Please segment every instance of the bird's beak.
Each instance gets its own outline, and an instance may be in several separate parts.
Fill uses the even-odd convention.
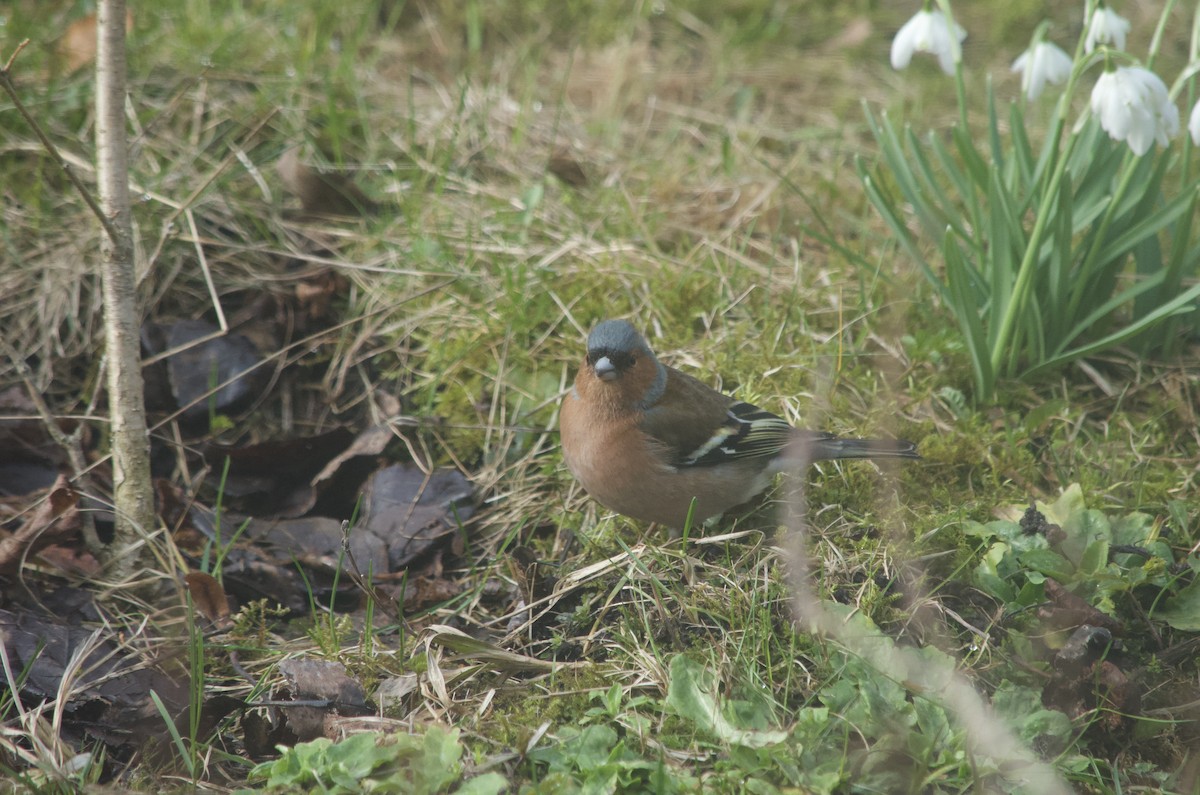
[[[609,357],[601,357],[594,363],[594,370],[597,377],[603,381],[612,381],[616,379],[618,374],[617,369]]]

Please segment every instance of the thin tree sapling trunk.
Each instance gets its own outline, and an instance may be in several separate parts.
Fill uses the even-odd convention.
[[[116,530],[105,560],[114,579],[123,580],[135,569],[142,540],[154,529],[155,517],[149,462],[149,444],[140,360],[140,319],[137,307],[135,265],[129,190],[125,104],[126,89],[125,0],[99,0],[97,33],[96,128],[98,184],[102,208],[113,230],[102,238],[102,268],[114,499]]]

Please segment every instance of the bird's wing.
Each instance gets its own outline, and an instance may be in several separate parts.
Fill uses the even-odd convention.
[[[667,368],[668,382],[663,396],[657,404],[644,412],[640,427],[649,436],[663,446],[665,453],[676,467],[710,466],[741,459],[768,459],[776,456],[792,437],[793,429],[784,419],[743,401],[738,401],[713,389],[693,378],[672,368]]]
[[[714,431],[706,442],[692,451],[681,464],[685,466],[711,466],[738,459],[757,458],[767,459],[776,457],[792,437],[793,429],[784,419],[743,401],[736,401],[729,406],[726,421]]]

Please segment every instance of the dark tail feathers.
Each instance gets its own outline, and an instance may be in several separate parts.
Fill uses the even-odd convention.
[[[906,440],[840,438],[830,435],[819,435],[809,440],[808,460],[836,459],[897,458],[916,459],[920,458],[915,444]]]

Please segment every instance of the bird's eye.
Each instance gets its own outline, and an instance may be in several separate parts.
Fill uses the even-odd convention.
[[[636,355],[626,352],[610,354],[610,358],[619,370],[623,372],[631,368],[636,362]]]
[[[620,371],[626,371],[636,363],[636,355],[626,352],[593,351],[589,353],[587,357],[588,362],[594,366],[601,358],[606,358]]]

